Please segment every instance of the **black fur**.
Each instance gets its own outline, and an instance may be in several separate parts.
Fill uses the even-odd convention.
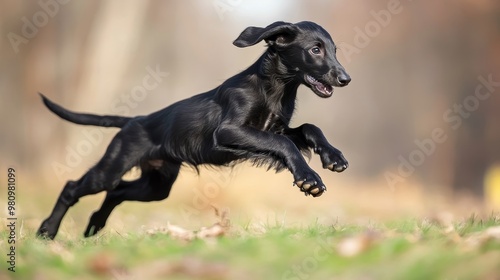
[[[69,207],[75,204],[82,196],[107,191],[107,195],[100,209],[93,214],[84,235],[91,236],[103,228],[110,213],[118,205],[125,200],[146,201],[166,199],[183,163],[195,166],[206,164],[218,166],[234,164],[242,160],[249,160],[258,165],[266,165],[277,170],[288,169],[293,174],[295,184],[307,195],[320,196],[326,189],[318,174],[309,167],[301,153],[310,154],[311,149],[320,156],[324,168],[339,172],[345,170],[348,164],[341,152],[329,144],[320,129],[310,124],[304,124],[296,128],[290,128],[289,123],[294,112],[297,89],[303,83],[320,97],[330,97],[334,86],[346,86],[350,81],[350,77],[336,59],[336,47],[329,34],[320,26],[311,22],[290,23],[276,22],[265,28],[247,27],[233,43],[239,47],[251,46],[263,40],[267,42],[268,48],[256,62],[244,71],[230,78],[216,88],[178,102],[150,115],[130,118],[117,116],[101,116],[71,112],[52,102],[42,95],[43,101],[48,108],[63,119],[79,124],[121,128],[110,144],[101,160],[77,181],[69,181],[61,193],[51,214],[42,224],[37,234],[50,239],[55,237],[62,219]],[[140,179],[128,182],[121,179],[128,170],[138,165],[142,171]]]
[[[121,128],[131,119],[130,117],[114,116],[100,116],[89,114],[75,113],[65,109],[51,101],[42,94],[40,93],[43,102],[50,110],[63,119],[77,124],[88,125],[100,126],[105,127],[117,127]]]

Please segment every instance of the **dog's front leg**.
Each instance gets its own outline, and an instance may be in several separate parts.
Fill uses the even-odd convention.
[[[296,128],[288,128],[283,132],[287,136],[299,146],[305,144],[320,156],[324,168],[338,172],[342,172],[348,167],[348,163],[341,152],[330,144],[320,129],[312,124],[304,124]]]
[[[306,195],[310,194],[316,197],[321,195],[326,189],[319,175],[310,168],[299,150],[293,142],[285,136],[262,131],[249,127],[242,127],[231,125],[225,125],[216,130],[214,137],[216,148],[227,149],[237,152],[247,152],[251,154],[262,154],[272,157],[276,160],[284,163],[294,176],[294,182]]]

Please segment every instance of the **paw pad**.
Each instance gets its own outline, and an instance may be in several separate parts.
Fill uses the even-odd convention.
[[[322,185],[318,187],[318,182],[316,181],[308,182],[305,180],[300,180],[293,183],[298,187],[299,187],[300,191],[304,192],[305,196],[311,195],[314,197],[318,197],[322,195],[326,190],[326,187]]]

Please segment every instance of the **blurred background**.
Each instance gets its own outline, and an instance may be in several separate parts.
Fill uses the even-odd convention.
[[[291,212],[316,214],[318,210],[329,214],[331,219],[345,217],[356,209],[375,209],[389,213],[424,212],[460,206],[464,211],[490,211],[500,204],[500,2],[488,0],[399,1],[393,0],[291,0],[257,1],[251,0],[125,1],[113,0],[99,1],[41,0],[37,1],[0,1],[0,109],[2,113],[0,146],[4,179],[7,167],[15,167],[18,175],[18,202],[21,206],[21,214],[36,224],[47,215],[66,180],[77,179],[99,159],[116,130],[79,126],[60,120],[43,106],[37,93],[41,92],[56,102],[75,111],[133,116],[154,112],[174,102],[213,88],[254,62],[265,49],[264,43],[245,49],[234,48],[232,42],[246,26],[265,26],[277,20],[292,22],[307,20],[316,22],[329,31],[339,48],[338,57],[354,80],[348,87],[336,90],[330,99],[320,99],[304,86],[299,89],[298,106],[292,127],[307,122],[320,126],[332,144],[341,150],[350,162],[350,168],[340,175],[322,170],[317,156],[310,161],[330,188],[320,199],[312,200],[291,187],[292,177],[288,172],[277,174],[245,165],[230,169],[202,170],[199,177],[191,168],[184,168],[169,201],[139,207],[157,207],[161,221],[195,216],[209,210],[208,204],[214,203],[229,207],[251,220],[271,209],[279,213]],[[82,220],[86,220],[90,210],[97,207],[102,196],[83,202]],[[75,220],[81,219],[73,212]]]

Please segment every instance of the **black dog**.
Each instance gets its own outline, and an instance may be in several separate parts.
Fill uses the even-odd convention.
[[[304,124],[296,128],[288,127],[294,110],[298,85],[304,84],[320,97],[325,98],[332,96],[334,86],[346,86],[351,80],[336,58],[336,47],[327,31],[313,22],[302,22],[295,24],[283,22],[276,22],[264,28],[247,27],[233,43],[238,47],[248,47],[265,40],[269,46],[262,56],[246,70],[230,78],[214,89],[181,101],[150,115],[137,117],[101,116],[71,112],[53,103],[42,95],[43,101],[50,110],[64,119],[78,124],[121,128],[110,144],[101,160],[77,181],[68,181],[62,191],[51,214],[42,224],[37,233],[40,236],[53,239],[67,210],[83,196],[107,190],[107,195],[100,209],[92,214],[84,236],[92,236],[103,228],[112,210],[123,201],[156,201],[166,199],[183,163],[196,167],[201,164],[218,165],[229,165],[244,160],[249,160],[258,165],[266,165],[277,170],[289,169],[294,177],[294,183],[307,195],[320,196],[326,189],[318,174],[309,167],[301,153],[310,156],[310,148],[320,156],[324,168],[338,172],[345,170],[348,164],[341,152],[328,143],[321,130],[314,125]],[[122,181],[122,176],[134,166],[141,166],[141,177],[134,181]]]

